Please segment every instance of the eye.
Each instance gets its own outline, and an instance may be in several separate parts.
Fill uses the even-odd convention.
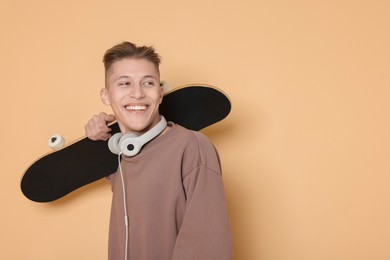
[[[127,81],[122,81],[124,82],[119,82],[118,85],[124,87],[130,86],[131,84],[131,83]]]
[[[156,85],[156,82],[153,80],[146,80],[148,81],[144,81],[142,84],[143,86],[148,87],[152,87]]]

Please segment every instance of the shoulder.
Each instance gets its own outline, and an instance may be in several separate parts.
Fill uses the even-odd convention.
[[[220,161],[219,157],[218,152],[215,147],[212,143],[207,136],[200,132],[189,130],[185,128],[178,125],[174,125],[173,129],[176,138],[185,146],[182,157],[183,165],[187,168],[195,168],[200,166],[204,166],[216,172],[220,172]]]
[[[201,151],[214,150],[216,150],[214,146],[207,136],[206,136],[200,132],[195,131],[187,129],[179,125],[174,124],[172,128],[174,132],[174,138],[179,141],[185,143],[185,145],[189,148],[190,148]]]

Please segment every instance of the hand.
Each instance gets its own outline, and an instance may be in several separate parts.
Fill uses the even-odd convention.
[[[102,112],[98,115],[94,115],[88,122],[85,126],[85,133],[88,138],[92,140],[108,140],[111,136],[110,131],[112,130],[106,125],[108,124],[114,121],[115,121],[115,116],[111,114],[109,115],[103,112]]]

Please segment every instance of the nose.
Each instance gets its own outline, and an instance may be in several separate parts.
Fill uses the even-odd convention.
[[[144,91],[140,84],[136,84],[131,88],[130,92],[130,96],[136,99],[139,99],[144,97],[145,95],[144,96]]]

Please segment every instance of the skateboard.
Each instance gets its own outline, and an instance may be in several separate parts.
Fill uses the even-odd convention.
[[[118,158],[116,154],[111,153],[108,147],[108,141],[93,141],[83,136],[82,138],[59,149],[44,155],[29,166],[22,177],[21,184],[22,193],[29,199],[36,202],[50,202],[58,199],[83,186],[108,176],[116,171],[118,166]],[[163,100],[159,108],[160,114],[168,120],[192,130],[197,131],[223,120],[230,113],[231,107],[230,100],[227,95],[217,88],[209,85],[199,84],[194,85],[187,85],[171,90],[164,94]],[[112,135],[120,131],[117,123],[110,125]]]

